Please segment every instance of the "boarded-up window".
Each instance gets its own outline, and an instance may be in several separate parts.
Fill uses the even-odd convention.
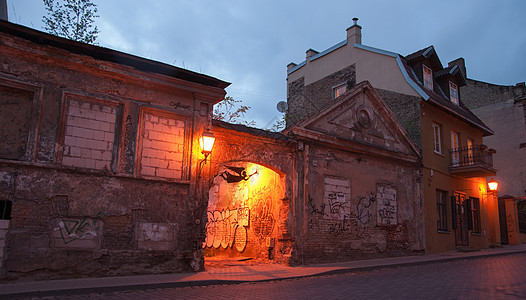
[[[351,208],[350,204],[351,196],[351,192],[350,183],[348,179],[339,178],[326,176],[324,179],[325,186],[324,187],[324,204],[327,208],[325,218],[336,220],[344,220],[345,218],[350,216],[350,212]]]
[[[0,126],[0,139],[2,146],[0,149],[0,158],[19,160],[23,159],[28,146],[28,140],[31,128],[31,109],[33,104],[34,92],[26,90],[0,85],[0,118],[2,121],[2,126]]]
[[[398,224],[397,219],[398,206],[397,205],[397,192],[396,188],[388,185],[377,185],[377,209],[378,213],[377,218],[377,223],[387,225],[394,225]]]
[[[185,121],[174,116],[160,113],[150,112],[144,112],[141,127],[141,150],[139,174],[145,176],[159,177],[173,179],[182,179],[183,175],[184,146],[185,144]]]
[[[112,105],[106,105],[102,103],[96,102],[72,99],[68,99],[67,103],[66,118],[64,141],[64,148],[62,160],[62,165],[103,170],[112,170],[112,162],[115,137],[115,130],[117,107]]]

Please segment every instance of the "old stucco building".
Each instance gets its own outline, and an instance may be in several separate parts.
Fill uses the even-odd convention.
[[[417,182],[421,182],[420,159],[417,148],[373,88],[366,82],[357,86],[332,106],[299,124],[288,128],[282,134],[214,121],[214,131],[218,144],[211,156],[206,233],[204,247],[206,256],[221,256],[270,259],[277,262],[300,264],[400,255],[421,254],[424,250],[422,193]]]
[[[466,85],[460,88],[460,93],[465,104],[486,124],[494,130],[495,134],[484,138],[484,143],[489,147],[498,150],[494,156],[494,164],[499,173],[495,178],[499,183],[499,191],[502,220],[504,224],[501,224],[501,235],[504,243],[514,244],[526,241],[526,101],[526,88],[524,82],[513,85],[499,85],[466,78]],[[463,73],[467,77],[466,65],[462,57],[448,64],[458,66]],[[521,215],[517,223],[517,211]]]
[[[198,250],[202,237],[199,221],[203,216],[206,199],[196,193],[196,175],[202,155],[197,141],[209,124],[213,105],[224,98],[227,83],[211,77],[116,51],[64,39],[0,20],[0,116],[2,120],[0,160],[0,200],[11,211],[3,215],[5,247],[2,243],[2,269],[6,277],[41,276],[46,279],[55,276],[102,276],[140,273],[178,272],[202,268],[202,256]]]
[[[287,67],[288,126],[298,123],[337,101],[356,85],[368,80],[405,129],[421,153],[423,180],[417,184],[423,189],[425,214],[425,247],[427,252],[441,252],[465,247],[483,248],[500,243],[499,224],[497,201],[493,194],[487,192],[486,176],[496,175],[492,163],[492,151],[483,144],[483,137],[492,135],[493,131],[471,112],[463,103],[458,91],[465,84],[465,79],[457,66],[443,67],[433,45],[406,56],[362,44],[361,28],[354,19],[355,24],[347,29],[347,39],[321,52],[310,49],[306,51],[306,60],[300,63],[290,63]]]
[[[357,85],[323,111],[291,127],[282,134],[211,120],[213,104],[223,99],[228,83],[209,76],[112,50],[67,40],[0,20],[0,115],[4,125],[0,130],[0,200],[3,206],[1,257],[2,277],[6,279],[38,278],[43,279],[83,276],[106,276],[202,270],[206,256],[240,257],[292,264],[399,255],[420,254],[424,248],[420,155],[417,147],[372,86],[366,82]],[[209,128],[217,139],[210,155],[202,154],[199,141]]]

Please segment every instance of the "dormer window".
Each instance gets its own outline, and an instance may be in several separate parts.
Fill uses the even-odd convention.
[[[451,102],[457,105],[459,105],[458,88],[456,84],[450,81],[449,83],[449,87],[450,97]]]
[[[347,90],[347,84],[345,83],[343,83],[337,86],[333,87],[333,98],[335,99],[344,94]]]
[[[423,79],[424,87],[427,88],[431,90],[433,90],[433,81],[432,70],[426,66],[424,64],[423,66]]]

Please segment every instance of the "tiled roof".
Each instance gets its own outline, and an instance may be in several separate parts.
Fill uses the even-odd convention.
[[[460,71],[459,67],[455,65],[454,66],[450,66],[443,69],[435,73],[435,78],[439,78],[443,76],[445,76],[449,74],[454,77],[455,77],[457,86],[465,86],[466,82],[464,77]]]
[[[50,46],[66,50],[72,53],[88,56],[98,60],[106,61],[129,66],[141,71],[156,73],[208,86],[224,89],[231,84],[210,76],[163,63],[114,50],[98,46],[71,40],[56,36],[2,20],[0,20],[0,32],[6,33],[12,35],[28,40],[34,43],[46,46]]]
[[[440,95],[435,92],[424,87],[422,83],[416,77],[412,69],[409,65],[405,58],[401,60],[411,80],[413,80],[429,97],[428,101],[442,108],[449,113],[455,116],[468,122],[482,130],[484,136],[494,134],[494,132],[487,126],[466,107],[465,107],[460,100],[459,106],[453,103],[449,99],[442,95]]]
[[[442,64],[434,48],[432,45],[420,50],[419,50],[404,57],[405,60],[409,63],[422,59],[426,59],[430,61],[432,65],[431,66],[434,70],[441,69],[443,68]]]

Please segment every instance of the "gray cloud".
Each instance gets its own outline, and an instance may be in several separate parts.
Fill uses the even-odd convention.
[[[322,51],[345,39],[345,29],[351,25],[353,17],[360,17],[364,44],[405,55],[434,44],[443,64],[462,56],[466,61],[469,77],[497,84],[514,84],[526,79],[526,59],[523,52],[526,46],[526,19],[522,15],[526,8],[526,2],[521,0],[495,1],[490,0],[400,1],[328,1],[321,3],[298,1],[237,1],[233,0],[217,1],[207,0],[185,1],[152,0],[148,1],[127,0],[95,1],[99,9],[97,24],[101,30],[98,42],[103,46],[207,74],[232,83],[227,90],[228,94],[252,107],[247,118],[257,120],[257,127],[263,127],[280,116],[275,107],[278,101],[286,100],[286,65],[290,62],[299,63],[305,59],[305,51],[310,48]],[[41,30],[41,20],[44,10],[41,0],[8,1],[10,21]]]

